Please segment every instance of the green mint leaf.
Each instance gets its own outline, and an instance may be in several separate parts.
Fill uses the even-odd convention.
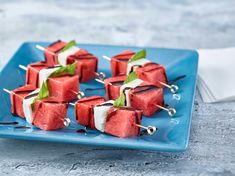
[[[77,64],[75,61],[74,63],[69,65],[63,66],[59,68],[53,72],[49,75],[49,79],[51,77],[58,77],[68,75],[75,75],[76,65]]]
[[[120,93],[122,94],[114,101],[114,105],[112,106],[117,107],[121,107],[125,106],[125,97],[124,93]]]
[[[65,51],[74,46],[76,46],[76,41],[75,40],[71,40],[73,41],[68,42],[63,48],[60,52],[60,53]]]
[[[131,72],[128,76],[124,82],[124,84],[126,84],[138,78],[137,74],[135,73],[137,72]]]
[[[47,81],[43,82],[43,83],[40,89],[39,93],[37,97],[39,99],[43,99],[49,96],[49,90],[47,85]]]
[[[144,49],[138,52],[134,55],[128,60],[129,63],[140,59],[146,58],[146,49]]]
[[[43,82],[43,83],[40,89],[38,96],[36,97],[35,98],[32,103],[31,106],[33,110],[34,108],[35,102],[38,100],[40,100],[48,97],[49,95],[49,90],[47,85],[47,81]]]

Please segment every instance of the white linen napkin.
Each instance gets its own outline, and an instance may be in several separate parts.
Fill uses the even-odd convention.
[[[234,101],[235,99],[235,47],[231,48],[217,49],[199,49],[197,50],[199,54],[199,68],[198,85],[197,85],[200,93],[204,102],[210,103],[215,102],[230,101]]]

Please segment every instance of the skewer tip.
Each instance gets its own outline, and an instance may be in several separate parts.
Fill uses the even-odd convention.
[[[23,65],[19,65],[19,69],[20,67],[21,69],[26,71],[27,69],[28,68]]]
[[[75,103],[69,103],[69,105],[74,106],[75,106]]]
[[[94,80],[100,83],[103,84],[104,84],[104,81],[97,78]]]
[[[40,45],[39,46],[37,43],[36,48],[42,51],[44,51],[46,49]]]
[[[110,61],[111,61],[111,58],[107,56],[103,55],[102,57],[107,60]]]
[[[4,91],[7,93],[11,94],[11,91],[5,88],[3,88],[3,92]]]

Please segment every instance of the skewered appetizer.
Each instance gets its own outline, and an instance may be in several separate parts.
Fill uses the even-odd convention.
[[[174,85],[168,85],[168,82],[165,67],[162,65],[155,63],[151,62],[150,60],[146,59],[146,50],[144,49],[136,53],[130,50],[123,51],[123,52],[110,58],[106,56],[102,56],[106,59],[110,61],[111,67],[112,76],[128,75],[132,72],[135,71],[137,74],[139,79],[141,79],[145,81],[145,82],[149,82],[158,87],[162,88],[166,87],[170,89],[172,93],[176,93],[178,90],[178,86]]]
[[[104,83],[105,86],[106,96],[108,99],[112,99],[114,100],[118,98],[121,98],[125,100],[125,106],[130,106],[134,108],[139,109],[143,111],[143,115],[149,117],[153,115],[156,112],[163,110],[167,111],[170,116],[174,116],[176,112],[177,111],[173,108],[165,108],[164,105],[164,93],[162,88],[159,88],[152,84],[144,81],[138,78],[137,73],[133,72],[128,75],[128,77],[124,76],[119,76],[113,77],[106,79],[102,82],[101,80],[97,80],[98,82]]]
[[[76,102],[75,107],[75,113],[77,122],[82,125],[90,128],[100,130],[98,131],[104,132],[111,135],[123,138],[136,136],[140,135],[140,128],[145,128],[149,134],[153,134],[156,130],[156,127],[151,126],[147,127],[140,125],[142,117],[141,111],[137,110],[133,108],[127,107],[122,106],[119,102],[114,102],[113,100],[105,101],[104,97],[96,96],[92,96],[90,97],[86,97],[81,99]]]
[[[72,65],[60,66],[49,67],[43,62],[37,62],[28,65],[26,69],[24,66],[20,65],[20,67],[26,70],[26,84],[32,85],[34,88],[38,88],[42,87],[43,83],[45,83],[45,87],[47,88],[49,92],[49,96],[51,101],[62,102],[68,102],[74,100],[83,95],[83,93],[79,91],[79,80],[78,75],[75,75],[76,63],[70,64]]]
[[[55,42],[48,46],[48,47],[44,48],[41,46],[37,45],[36,47],[39,49],[44,51],[45,58],[47,66],[52,66],[59,65],[66,66],[67,64],[71,64],[75,62],[77,63],[76,68],[76,73],[77,75],[78,73],[80,82],[85,82],[95,78],[97,76],[101,78],[105,77],[105,74],[101,72],[102,73],[97,73],[97,69],[98,61],[97,57],[85,50],[77,47],[75,41],[72,41],[68,43],[59,40]]]
[[[68,104],[64,103],[59,103],[44,99],[43,91],[38,89],[36,89],[32,86],[30,85],[26,85],[11,91],[4,89],[6,92],[10,94],[11,104],[11,110],[12,114],[16,115],[22,118],[25,118],[28,123],[33,125],[43,130],[55,130],[63,128],[65,126],[69,125],[70,121],[66,116],[68,108]]]

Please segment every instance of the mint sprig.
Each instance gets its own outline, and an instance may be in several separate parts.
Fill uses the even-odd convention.
[[[65,51],[72,47],[76,46],[77,45],[75,40],[71,40],[73,41],[68,42],[63,48],[60,52],[60,53]]]
[[[48,78],[53,77],[58,77],[68,75],[75,75],[76,65],[78,63],[74,62],[73,64],[68,64],[70,65],[63,66],[59,68],[50,74]]]
[[[43,83],[37,96],[38,97],[35,97],[31,105],[32,109],[34,109],[35,102],[38,100],[43,99],[49,96],[49,90],[47,85],[47,81],[43,82]]]
[[[126,84],[133,81],[134,80],[138,78],[137,74],[135,73],[137,72],[131,72],[128,76],[124,82],[124,84]]]
[[[146,49],[144,49],[138,52],[134,55],[128,60],[129,63],[140,59],[146,58]]]
[[[116,107],[121,107],[125,106],[125,97],[124,93],[121,93],[119,97],[115,100],[113,106]]]

